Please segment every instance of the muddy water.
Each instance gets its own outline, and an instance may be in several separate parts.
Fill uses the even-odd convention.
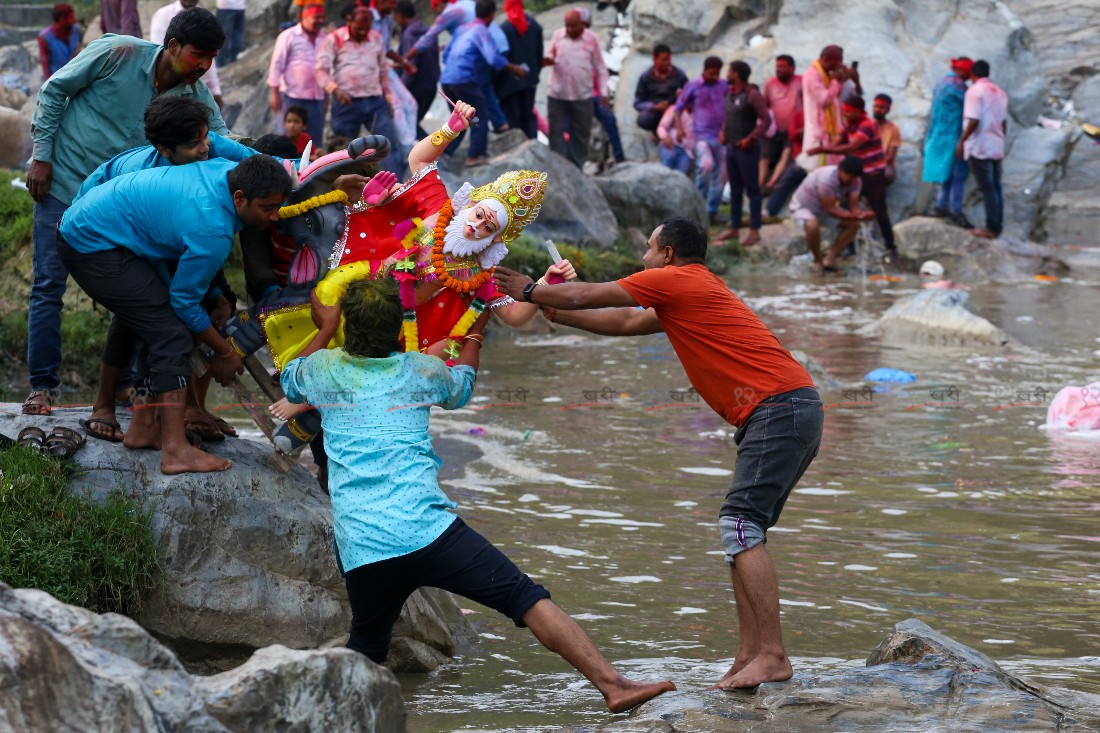
[[[975,287],[973,307],[1025,345],[1008,351],[887,347],[854,334],[915,283],[799,283],[779,274],[732,277],[731,284],[789,346],[813,355],[842,386],[823,392],[828,407],[824,448],[788,503],[769,545],[780,575],[784,632],[797,671],[860,663],[896,621],[914,616],[1042,684],[1100,695],[1100,530],[1100,436],[1052,437],[1041,430],[1046,404],[1059,387],[1098,379],[1095,283],[1067,282]],[[734,458],[732,430],[688,393],[685,375],[663,336],[619,340],[571,334],[518,337],[500,330],[488,338],[474,409],[435,414],[435,429],[445,453],[467,458],[445,468],[448,490],[468,522],[502,547],[569,610],[622,671],[641,677],[671,676],[681,687],[702,687],[720,677],[736,647],[736,617],[715,521]],[[466,603],[482,641],[457,664],[434,675],[403,678],[412,731],[544,731],[611,721],[594,689],[526,633],[482,607]],[[880,366],[909,370],[919,381],[868,395],[855,390],[863,373]]]

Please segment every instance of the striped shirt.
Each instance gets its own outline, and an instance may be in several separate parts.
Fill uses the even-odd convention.
[[[842,134],[843,142],[848,143],[858,142],[861,144],[851,153],[861,159],[863,163],[863,175],[871,175],[884,172],[886,165],[886,159],[881,138],[873,121],[865,114],[855,125],[846,124]]]

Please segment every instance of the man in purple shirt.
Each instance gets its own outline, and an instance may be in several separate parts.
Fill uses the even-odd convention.
[[[725,104],[728,91],[728,83],[720,78],[723,62],[720,57],[710,56],[705,59],[702,76],[689,82],[684,88],[675,105],[676,124],[681,133],[681,140],[685,137],[680,113],[685,109],[691,110],[696,160],[696,183],[700,192],[707,201],[707,209],[712,224],[719,224],[718,214],[725,175],[725,152],[718,140],[725,120]]]
[[[321,145],[323,138],[326,94],[316,80],[315,69],[316,55],[323,41],[322,29],[325,23],[325,11],[323,3],[310,3],[302,10],[300,23],[284,31],[278,36],[270,63],[267,83],[271,89],[269,107],[278,119],[278,132],[285,133],[283,121],[287,107],[295,105],[305,108],[309,118],[306,130],[316,146]]]

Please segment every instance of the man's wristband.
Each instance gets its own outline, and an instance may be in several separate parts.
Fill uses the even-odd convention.
[[[538,286],[538,282],[531,282],[523,289],[522,293],[522,297],[523,301],[529,303],[533,302],[531,297],[534,290]]]

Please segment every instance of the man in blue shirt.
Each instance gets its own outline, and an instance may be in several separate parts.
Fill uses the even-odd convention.
[[[446,54],[446,61],[440,80],[445,93],[453,100],[461,99],[477,109],[486,109],[487,101],[483,92],[483,87],[490,84],[493,72],[504,69],[520,77],[525,77],[528,71],[512,63],[499,51],[490,34],[488,27],[492,22],[496,9],[495,0],[476,0],[476,20],[460,27]],[[465,164],[469,168],[487,163],[488,121],[473,127],[471,141]],[[448,149],[457,149],[457,143]]]
[[[279,209],[291,187],[291,180],[281,164],[268,156],[254,155],[239,163],[221,160],[150,169],[122,175],[90,190],[65,213],[58,231],[57,250],[63,264],[89,296],[109,309],[141,342],[138,375],[150,402],[144,408],[135,399],[135,412],[122,443],[129,448],[161,448],[161,471],[167,474],[218,471],[229,469],[230,463],[189,445],[184,432],[184,399],[191,372],[189,362],[193,334],[217,355],[211,367],[214,378],[223,383],[244,370],[240,357],[218,332],[200,303],[210,283],[227,258],[237,232],[247,226],[262,228],[279,219]],[[175,275],[166,284],[157,265],[178,259]]]
[[[145,144],[143,117],[150,100],[157,96],[190,96],[210,107],[209,130],[219,134],[229,134],[209,90],[201,81],[224,41],[224,32],[212,13],[197,6],[173,17],[162,46],[128,36],[105,35],[90,44],[84,51],[50,77],[40,90],[32,123],[33,156],[27,176],[28,189],[36,203],[34,214],[34,275],[28,313],[28,367],[31,392],[22,409],[28,414],[47,414],[54,403],[60,381],[61,351],[60,316],[68,273],[56,255],[55,228],[83,182],[100,164],[118,153]]]

